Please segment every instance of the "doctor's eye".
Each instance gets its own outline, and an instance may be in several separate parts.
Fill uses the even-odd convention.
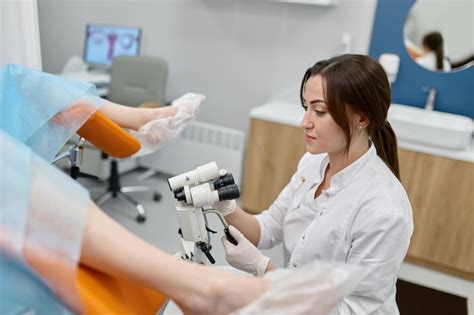
[[[327,113],[324,111],[314,110],[316,114],[316,115],[321,116],[322,116]]]

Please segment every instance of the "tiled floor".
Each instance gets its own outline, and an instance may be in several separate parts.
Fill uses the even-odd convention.
[[[180,238],[177,231],[179,227],[174,204],[174,199],[166,181],[166,176],[160,175],[156,175],[142,182],[138,182],[138,177],[143,171],[134,171],[121,176],[121,182],[122,186],[133,185],[146,185],[154,188],[161,193],[162,197],[161,201],[157,202],[153,201],[152,193],[131,193],[130,196],[141,202],[147,211],[147,220],[143,223],[138,223],[135,219],[137,213],[133,205],[118,199],[112,199],[103,204],[101,208],[113,218],[133,233],[150,243],[171,254],[175,253],[179,250]],[[223,234],[223,228],[222,224],[215,215],[210,215],[208,219],[209,227],[219,232],[212,235],[211,241],[213,245],[211,252],[216,261],[216,266],[228,266],[224,257],[225,253],[220,240]],[[281,245],[270,250],[263,251],[265,255],[269,256],[274,264],[281,267],[283,264],[283,258]],[[105,184],[85,179],[78,180],[85,186],[91,190],[91,194],[93,198],[100,196],[100,192],[96,192],[97,188],[105,191]],[[175,305],[170,305],[164,314],[180,314]]]

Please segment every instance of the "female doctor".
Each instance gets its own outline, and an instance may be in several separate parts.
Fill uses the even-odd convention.
[[[381,65],[369,57],[361,55],[343,55],[319,62],[305,72],[299,93],[305,113],[301,125],[304,130],[307,152],[299,162],[296,172],[273,204],[259,215],[250,215],[237,207],[235,201],[221,202],[215,205],[231,226],[230,231],[239,244],[235,246],[223,238],[227,261],[233,266],[259,276],[275,268],[269,258],[264,256],[256,247],[263,249],[271,248],[283,242],[285,267],[296,268],[315,260],[322,260],[361,265],[369,270],[353,293],[337,304],[332,314],[399,314],[395,299],[397,275],[408,248],[413,229],[412,210],[407,195],[399,179],[396,136],[387,120],[387,112],[391,102],[389,81]]]

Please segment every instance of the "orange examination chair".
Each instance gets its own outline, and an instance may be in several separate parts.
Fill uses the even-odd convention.
[[[157,312],[167,299],[161,294],[148,288],[142,287],[132,282],[125,279],[120,279],[79,264],[76,279],[76,285],[86,314],[135,314],[139,315],[156,314]],[[100,150],[113,157],[122,158],[130,156],[135,153],[140,149],[140,142],[103,114],[97,111],[88,120],[77,132],[79,136],[87,140]]]

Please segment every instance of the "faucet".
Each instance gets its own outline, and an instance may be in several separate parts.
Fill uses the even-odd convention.
[[[434,109],[434,105],[437,91],[435,88],[431,87],[424,87],[423,90],[424,91],[428,93],[428,95],[425,104],[425,110],[427,110],[431,111]]]

